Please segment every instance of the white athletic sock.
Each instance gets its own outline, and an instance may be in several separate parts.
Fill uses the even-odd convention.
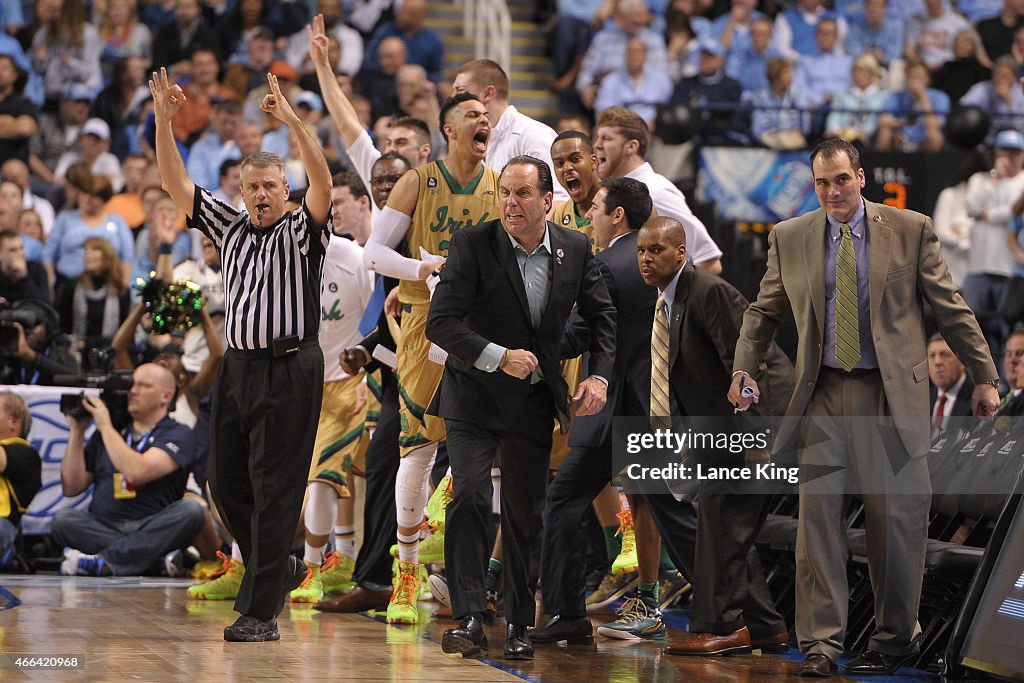
[[[397,534],[399,554],[399,562],[418,564],[418,555],[419,535],[406,536],[400,533]]]
[[[351,558],[355,558],[355,525],[340,526],[336,525],[334,528],[335,542],[335,551]]]
[[[316,547],[312,546],[308,541],[304,543],[304,561],[307,565],[319,567],[322,562],[324,554],[326,548],[326,544]]]

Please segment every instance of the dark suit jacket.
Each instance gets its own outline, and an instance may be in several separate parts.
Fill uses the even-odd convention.
[[[472,366],[490,341],[510,349],[527,349],[534,353],[551,394],[563,432],[568,423],[567,386],[560,372],[560,344],[565,325],[575,304],[590,327],[591,373],[611,378],[615,351],[615,311],[585,235],[547,222],[552,252],[549,295],[539,327],[535,330],[531,322],[525,288],[512,245],[499,219],[456,232],[450,242],[448,258],[431,302],[426,329],[427,338],[449,353],[441,385],[428,412],[447,418],[465,420],[496,431],[504,430],[530,391],[529,379],[519,380],[499,370],[488,373]]]
[[[672,400],[683,414],[695,417],[733,415],[734,408],[726,398],[732,380],[733,356],[748,301],[733,286],[717,276],[687,263],[679,276],[671,309],[669,362]],[[768,348],[763,361],[756,369],[749,370],[761,389],[762,401],[752,406],[751,412],[762,415],[782,416],[793,388],[793,366],[779,347],[773,342]]]
[[[960,417],[970,417],[973,415],[971,407],[971,398],[975,385],[968,376],[956,396],[952,406],[947,405],[944,411],[947,416]],[[937,389],[934,384],[929,384],[929,403],[930,411],[934,411],[937,399]]]
[[[614,367],[610,376],[605,376],[609,381],[607,402],[603,410],[595,415],[574,418],[569,438],[569,446],[594,448],[611,447],[612,417],[617,416],[645,416],[649,414],[651,358],[650,345],[656,289],[646,285],[640,275],[636,252],[637,232],[629,232],[595,257],[616,311],[616,343]],[[586,351],[589,343],[589,328],[578,312],[574,312],[566,328],[562,356],[574,357]],[[584,356],[584,374],[590,369],[590,356]]]
[[[28,271],[26,277],[16,281],[9,278],[0,271],[0,295],[12,303],[25,299],[35,299],[51,304],[50,292],[47,283],[47,275],[45,269],[41,263],[29,261],[27,265]]]

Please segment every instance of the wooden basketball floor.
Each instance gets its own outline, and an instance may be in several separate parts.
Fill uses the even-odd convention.
[[[421,602],[422,623],[416,627],[391,627],[371,616],[322,614],[302,605],[287,606],[279,619],[281,641],[255,644],[224,643],[221,629],[236,618],[230,602],[187,601],[184,588],[192,583],[184,580],[1,575],[0,580],[0,681],[209,681],[217,683],[258,680],[303,681],[576,681],[617,683],[685,681],[776,681],[795,677],[801,656],[794,651],[785,656],[755,655],[721,658],[680,658],[662,654],[664,643],[635,643],[597,638],[596,647],[537,646],[537,658],[531,662],[504,662],[500,657],[503,640],[503,622],[488,630],[492,658],[476,662],[440,653],[440,634],[454,622],[429,616],[436,603]],[[16,665],[16,657],[78,658],[78,669],[42,669]],[[685,627],[685,610],[667,611],[671,639]],[[870,679],[874,681],[939,680],[905,668],[898,677]],[[595,614],[595,625],[614,618],[613,611]]]

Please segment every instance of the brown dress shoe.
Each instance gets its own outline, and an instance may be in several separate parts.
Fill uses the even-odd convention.
[[[337,613],[353,613],[367,611],[375,609],[386,609],[392,595],[392,590],[388,589],[374,590],[368,589],[362,586],[358,586],[342,596],[326,601],[320,601],[313,606],[315,610]]]
[[[781,632],[771,636],[760,638],[751,638],[751,650],[760,650],[764,653],[785,653],[790,649],[789,642],[789,635],[788,631],[784,630]]]
[[[817,677],[821,678],[830,677],[833,672],[833,664],[828,656],[818,653],[813,653],[807,655],[800,668],[797,675],[801,677]]]
[[[747,654],[751,652],[751,642],[748,629],[744,627],[731,633],[724,635],[709,633],[692,633],[682,639],[668,645],[666,652],[673,655],[708,656],[719,656],[733,654]]]

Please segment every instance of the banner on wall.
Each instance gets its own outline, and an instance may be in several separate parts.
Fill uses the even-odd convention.
[[[67,393],[98,395],[100,390],[62,387],[46,387],[22,385],[4,388],[12,391],[26,401],[32,416],[32,426],[27,440],[39,451],[42,461],[42,488],[33,500],[21,521],[21,528],[25,535],[48,534],[53,516],[58,510],[69,507],[86,509],[91,498],[92,486],[81,496],[70,498],[63,497],[60,480],[60,465],[66,449],[70,429],[65,418],[59,411],[60,395]],[[87,440],[94,428],[91,424],[86,435]]]
[[[766,149],[753,149],[711,147],[701,150],[697,190],[699,200],[715,202],[717,215],[724,220],[769,223],[774,223],[819,208],[811,171],[806,152],[777,152]]]

